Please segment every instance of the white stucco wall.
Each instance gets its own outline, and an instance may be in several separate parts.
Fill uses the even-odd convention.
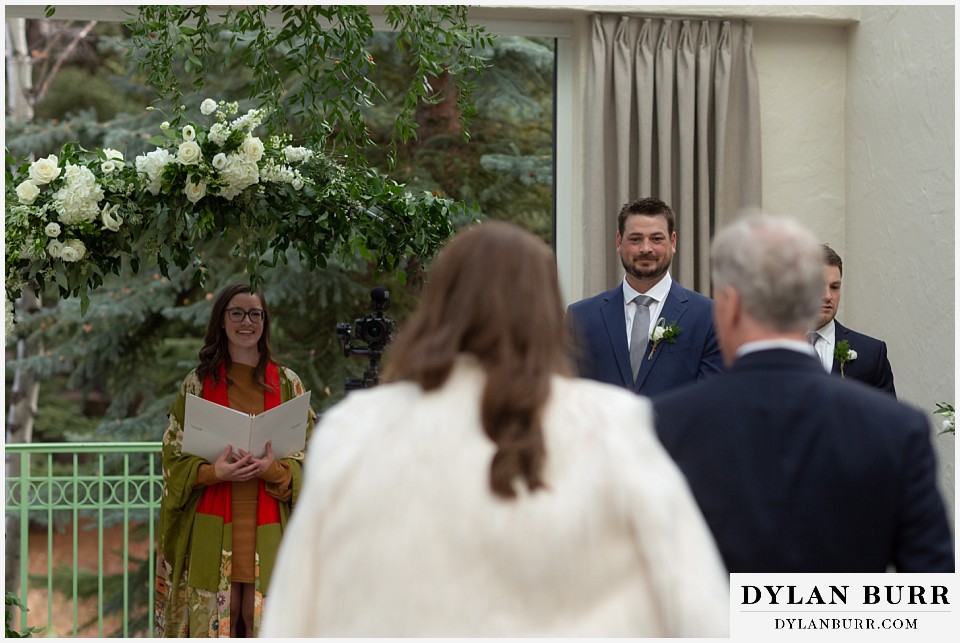
[[[847,105],[847,215],[845,221],[844,319],[856,328],[887,340],[899,398],[932,412],[937,402],[955,403],[955,290],[955,40],[954,6],[863,6],[860,23],[851,30],[848,60]],[[952,513],[955,509],[955,436],[933,437],[940,457],[941,485]]]

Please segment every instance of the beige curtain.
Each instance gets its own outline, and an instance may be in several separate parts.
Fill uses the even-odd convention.
[[[709,244],[713,233],[744,210],[761,207],[761,173],[758,80],[753,56],[751,24],[734,20],[673,20],[603,14],[592,17],[592,40],[584,99],[585,144],[587,175],[584,194],[586,275],[583,283],[589,295],[614,286],[623,271],[614,250],[617,212],[624,203],[642,196],[656,196],[671,205],[677,217],[678,249],[670,273],[685,286],[709,295]]]

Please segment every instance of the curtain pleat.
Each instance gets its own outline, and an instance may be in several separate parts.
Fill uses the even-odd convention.
[[[674,278],[691,288],[709,295],[709,243],[714,232],[744,211],[761,207],[761,185],[759,95],[750,24],[733,20],[674,20],[603,14],[593,17],[589,70],[584,97],[587,177],[584,198],[585,287],[592,293],[611,287],[623,273],[617,256],[612,251],[616,227],[615,215],[623,204],[642,196],[655,196],[669,203],[677,216],[678,250],[671,271]]]

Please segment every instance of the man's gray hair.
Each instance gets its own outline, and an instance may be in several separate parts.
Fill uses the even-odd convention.
[[[739,294],[745,312],[756,321],[777,332],[807,331],[815,327],[824,287],[824,270],[823,247],[809,231],[791,218],[768,215],[754,215],[739,220],[717,234],[712,244],[713,288],[717,290],[730,286]]]

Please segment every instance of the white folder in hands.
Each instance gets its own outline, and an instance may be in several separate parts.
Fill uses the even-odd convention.
[[[229,445],[252,453],[257,457],[263,457],[265,442],[270,440],[274,456],[279,459],[304,449],[308,422],[310,391],[257,415],[252,415],[223,406],[191,394],[186,397],[182,452],[202,457],[212,464]]]

